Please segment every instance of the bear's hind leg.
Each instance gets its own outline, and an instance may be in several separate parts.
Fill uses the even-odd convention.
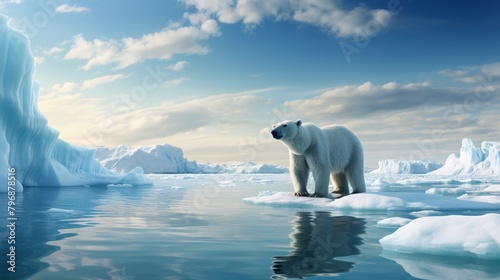
[[[346,195],[350,194],[349,193],[349,187],[348,182],[346,178],[346,174],[342,172],[338,173],[331,173],[331,177],[334,188],[332,192],[333,194],[337,194],[339,196],[338,197]]]
[[[364,170],[360,168],[356,168],[358,169],[351,170],[347,172],[346,171],[347,178],[353,190],[353,194],[356,193],[361,193],[366,192],[366,189],[364,177]]]

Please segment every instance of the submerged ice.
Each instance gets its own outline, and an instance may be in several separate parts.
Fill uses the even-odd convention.
[[[10,27],[7,17],[0,15],[0,163],[0,181],[7,182],[7,168],[15,168],[16,188],[21,191],[23,185],[30,186],[52,186],[89,185],[115,183],[145,184],[151,182],[148,178],[144,177],[140,169],[124,174],[118,175],[106,169],[93,159],[93,150],[76,147],[58,138],[59,134],[56,130],[49,126],[47,120],[40,112],[38,108],[38,85],[34,80],[34,72],[35,68],[34,59],[30,49],[30,41],[23,33]],[[4,184],[0,184],[0,191],[6,191],[8,187]]]

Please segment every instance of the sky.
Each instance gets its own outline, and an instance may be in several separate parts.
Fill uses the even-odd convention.
[[[219,163],[247,161],[288,165],[287,148],[270,136],[271,125],[286,120],[300,120],[318,125],[340,124],[350,128],[360,139],[364,147],[366,167],[377,168],[377,162],[384,159],[445,161],[449,153],[459,153],[462,138],[471,138],[477,146],[483,141],[500,141],[498,114],[500,110],[500,1],[426,1],[268,0],[206,0],[132,1],[0,0],[0,13],[10,17],[10,24],[29,36],[36,65],[35,79],[40,83],[39,108],[64,141],[83,147],[128,145],[141,146],[165,143],[180,147],[190,161]]]

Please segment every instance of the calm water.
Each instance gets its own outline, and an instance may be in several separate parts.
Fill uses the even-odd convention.
[[[381,256],[382,250],[378,240],[396,229],[376,227],[376,222],[389,216],[410,217],[408,213],[396,212],[328,212],[305,208],[277,208],[245,204],[241,198],[257,195],[262,190],[291,191],[288,175],[204,175],[198,176],[176,175],[154,175],[155,184],[150,186],[76,187],[54,188],[27,188],[16,196],[16,273],[7,272],[7,230],[2,228],[0,279],[242,279],[282,279],[295,278],[326,279],[334,277],[345,279],[500,279],[500,270],[497,263],[470,260],[421,256]],[[5,212],[7,202],[6,195],[1,195],[0,202],[2,213],[1,220],[8,225]]]

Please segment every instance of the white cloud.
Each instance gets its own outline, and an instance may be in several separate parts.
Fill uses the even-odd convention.
[[[44,54],[47,54],[45,55],[51,56],[57,53],[61,53],[60,52],[64,51],[64,49],[59,47],[54,47],[44,52]]]
[[[387,27],[390,21],[392,14],[390,11],[382,9],[370,9],[363,5],[359,5],[353,8],[347,8],[342,5],[342,1],[318,0],[260,0],[256,1],[240,0],[233,1],[225,0],[208,1],[200,0],[183,0],[186,5],[195,7],[198,12],[184,15],[188,19],[193,23],[212,17],[223,23],[234,23],[241,22],[249,26],[259,25],[266,18],[270,18],[276,20],[292,20],[303,23],[311,24],[325,29],[339,37],[356,36],[373,36]]]
[[[185,77],[182,77],[180,78],[166,81],[164,84],[165,87],[176,87],[180,85],[188,80],[190,80],[189,79]]]
[[[43,64],[45,60],[45,58],[43,57],[34,57],[34,59],[35,63],[39,65],[39,64]]]
[[[178,62],[174,64],[169,66],[168,69],[169,69],[173,71],[180,71],[184,69],[189,63],[190,62],[185,61],[178,61]]]
[[[88,61],[82,68],[86,70],[96,66],[111,64],[117,64],[117,68],[124,68],[148,59],[157,59],[166,60],[177,54],[205,54],[209,51],[207,47],[200,44],[211,37],[220,35],[217,22],[211,18],[198,27],[192,26],[185,27],[171,26],[161,31],[144,35],[140,38],[123,37],[120,41],[95,39],[90,41],[87,40],[81,35],[74,36],[70,51],[65,55],[65,59],[82,59]]]
[[[51,87],[51,90],[56,93],[67,93],[75,91],[79,87],[78,83],[70,82],[66,82],[62,84],[56,84]]]
[[[498,61],[497,63],[485,64],[480,66],[476,66],[462,67],[455,69],[445,69],[437,72],[441,75],[452,78],[453,80],[458,81],[465,83],[472,84],[494,84],[500,82],[500,64]]]
[[[71,6],[67,4],[64,4],[57,7],[56,7],[55,11],[59,13],[79,13],[86,12],[90,11],[90,9],[86,7],[79,6],[73,5],[75,6]]]
[[[75,94],[52,92],[40,96],[38,105],[42,114],[49,120],[49,125],[61,132],[60,137],[65,140],[73,144],[88,146],[89,144],[86,136],[82,135],[82,130],[87,128],[93,121],[105,119],[108,113],[104,105],[105,103],[103,99],[93,98],[89,98],[79,93]]]
[[[425,159],[439,161],[445,161],[450,152],[458,152],[462,137],[482,137],[477,141],[492,140],[497,136],[500,125],[494,120],[498,114],[500,99],[490,87],[471,88],[465,87],[456,88],[446,87],[436,87],[428,83],[420,83],[398,84],[393,82],[382,85],[376,85],[368,82],[360,85],[339,87],[325,91],[311,98],[292,100],[283,104],[291,119],[300,119],[320,125],[341,124],[351,128],[360,138],[363,143],[368,166],[376,167],[376,161],[389,158],[404,159]],[[456,150],[452,146],[453,142],[457,145]]]
[[[380,86],[367,82],[357,86],[347,86],[334,88],[312,98],[292,100],[284,104],[291,112],[297,115],[311,117],[318,119],[323,119],[350,120],[358,118],[365,118],[374,115],[385,113],[395,114],[404,111],[420,108],[444,107],[455,104],[463,104],[473,98],[478,91],[475,89],[453,88],[445,88],[433,87],[429,82],[417,83],[399,84],[392,82]],[[476,99],[484,99],[481,96]],[[483,91],[489,90],[484,88]]]
[[[25,1],[21,0],[4,0],[0,1],[0,7],[2,7],[7,4],[21,4]]]
[[[107,75],[95,78],[89,80],[85,80],[82,84],[81,88],[84,89],[90,89],[103,84],[110,83],[117,80],[126,78],[126,76],[122,74],[116,74],[114,75]]]
[[[2,8],[10,4],[21,4],[25,1],[21,0],[0,0],[0,8]],[[11,21],[13,20],[11,19],[10,19]]]
[[[119,43],[113,40],[106,41],[98,39],[94,39],[93,41],[88,41],[81,35],[76,35],[73,39],[73,43],[69,52],[65,55],[64,59],[83,59],[88,60],[86,64],[83,68],[87,70],[94,66],[103,65],[113,62],[119,62],[117,56],[119,52]]]
[[[127,76],[120,74],[116,74],[114,75],[106,75],[84,81],[80,84],[75,82],[67,82],[54,84],[49,90],[43,90],[43,91],[53,95],[58,94],[62,94],[75,92],[78,90],[82,90],[91,89],[103,84],[110,83],[117,80],[126,78]]]
[[[270,99],[260,94],[275,90],[275,88],[266,88],[253,91],[229,94],[220,94],[178,103],[174,102],[166,102],[153,107],[143,108],[129,108],[123,111],[118,101],[110,106],[108,101],[102,99],[90,98],[80,94],[63,94],[55,92],[42,95],[40,102],[40,107],[42,111],[48,118],[51,125],[62,132],[64,139],[78,145],[107,145],[130,144],[135,145],[142,141],[154,141],[158,139],[184,133],[198,133],[199,137],[216,132],[220,136],[223,131],[234,133],[233,137],[248,138],[248,130],[240,127],[248,127],[248,120],[255,118],[255,114],[264,115],[266,110],[265,105],[270,103]],[[74,112],[82,112],[75,115]]]

